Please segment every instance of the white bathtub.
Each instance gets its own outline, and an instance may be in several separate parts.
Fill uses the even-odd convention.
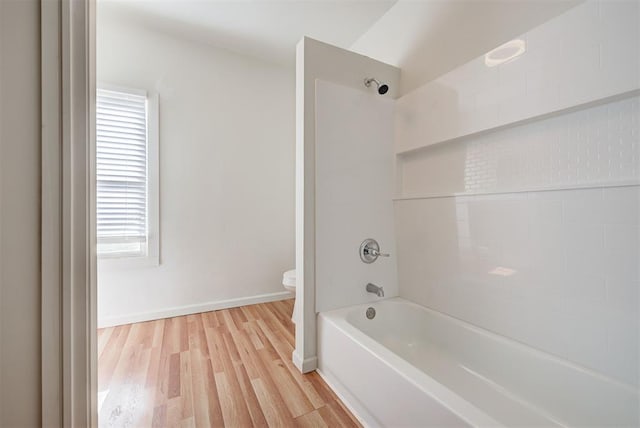
[[[479,426],[539,427],[556,426],[584,427],[625,426],[638,426],[638,391],[634,388],[511,340],[399,298],[393,298],[373,304],[356,306],[318,314],[319,371],[366,426]],[[365,312],[368,307],[374,307],[377,313],[373,320],[366,319]]]

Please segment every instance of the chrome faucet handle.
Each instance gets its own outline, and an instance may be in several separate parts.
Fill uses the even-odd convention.
[[[391,254],[380,252],[380,248],[378,242],[375,240],[370,238],[363,241],[360,246],[359,252],[361,260],[365,263],[369,264],[374,262],[379,257],[389,257]]]
[[[374,248],[366,248],[367,252],[376,257],[388,257],[391,255],[387,253],[382,253],[378,250]]]

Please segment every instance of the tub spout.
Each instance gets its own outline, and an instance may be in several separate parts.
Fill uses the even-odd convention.
[[[384,294],[383,287],[376,286],[375,284],[369,283],[366,286],[366,291],[370,293],[376,294],[379,297],[384,297]]]

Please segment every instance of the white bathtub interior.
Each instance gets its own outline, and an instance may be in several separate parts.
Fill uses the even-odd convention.
[[[458,417],[458,424],[477,426],[573,426],[577,427],[634,426],[638,425],[638,393],[633,387],[504,337],[399,298],[368,305],[360,305],[320,314],[322,330],[320,349],[320,369],[327,372],[330,379],[335,374],[349,391],[360,391],[358,397],[377,387],[383,388],[377,392],[391,404],[387,410],[381,402],[373,406],[371,400],[365,400],[365,420],[375,425],[401,425],[422,424],[428,426],[448,422],[454,426]],[[405,385],[402,395],[395,394],[377,378],[385,369],[395,372],[397,378],[413,384],[414,389]],[[443,407],[413,418],[403,413],[414,403],[427,407],[434,399]],[[376,309],[376,317],[371,320],[366,318],[365,311],[370,306]],[[354,374],[366,366],[370,372],[361,377]],[[439,414],[448,415],[442,420],[432,419]]]

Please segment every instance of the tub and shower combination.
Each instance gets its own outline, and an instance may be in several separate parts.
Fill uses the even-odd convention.
[[[319,371],[366,426],[428,426],[439,427],[464,426],[485,427],[489,426],[536,427],[568,426],[573,427],[638,426],[638,394],[634,388],[564,360],[400,298],[392,298],[372,304],[356,306],[320,313],[318,317]]]

